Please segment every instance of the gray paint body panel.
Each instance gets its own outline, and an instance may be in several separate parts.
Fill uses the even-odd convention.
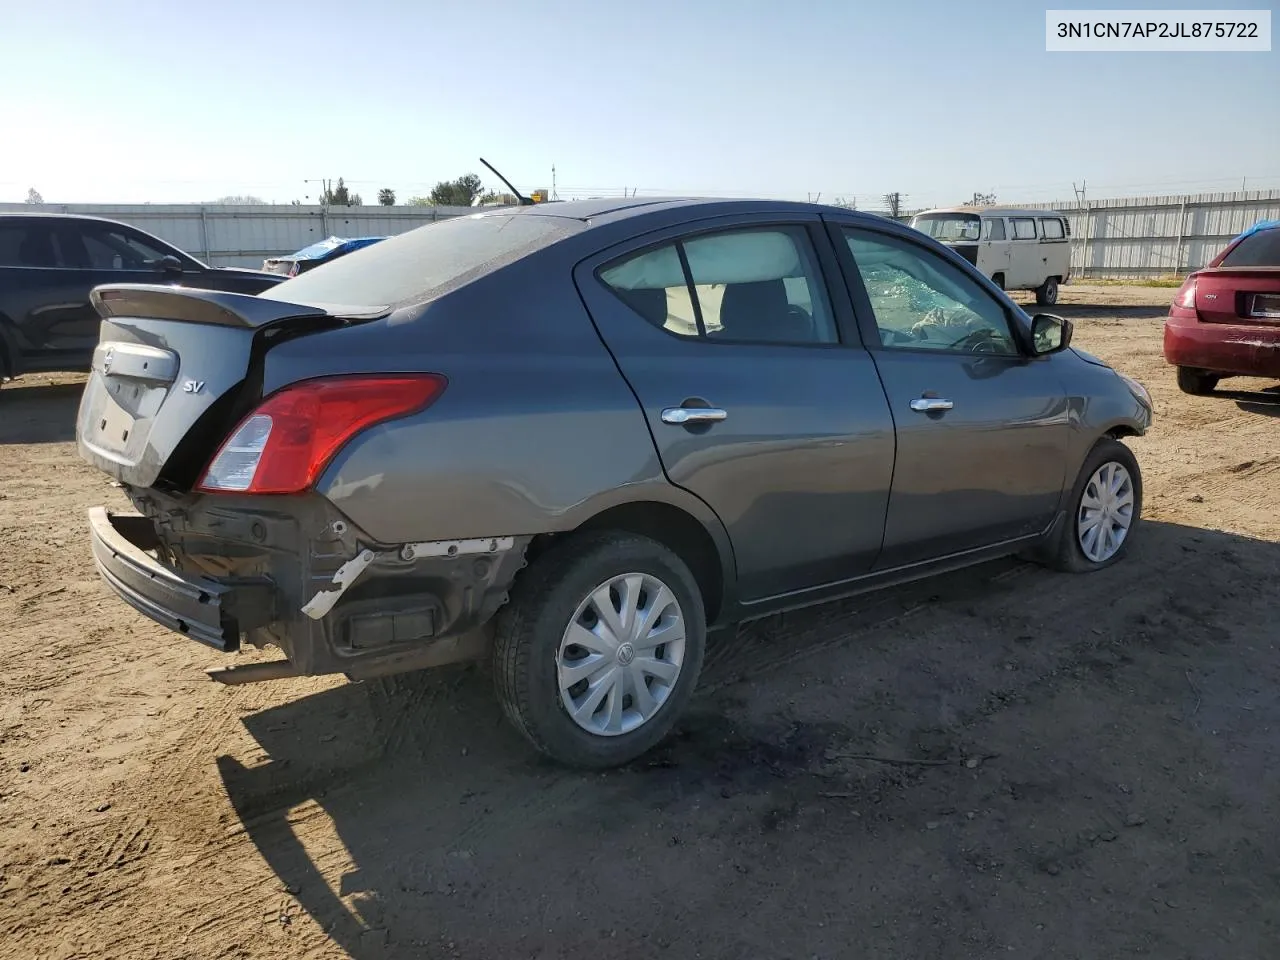
[[[821,226],[823,219],[911,235],[880,218],[764,201],[623,203],[522,208],[519,216],[582,217],[584,228],[431,299],[357,324],[284,338],[254,351],[254,328],[121,317],[103,322],[103,337],[174,353],[159,379],[132,378],[127,386],[157,393],[116,401],[149,416],[146,449],[127,465],[84,444],[103,397],[93,393],[81,414],[81,453],[103,469],[141,488],[152,483],[197,419],[208,425],[216,398],[237,390],[247,403],[297,381],[334,374],[437,371],[450,381],[442,396],[424,411],[362,432],[337,454],[317,486],[322,502],[379,549],[430,541],[568,532],[611,507],[649,501],[678,507],[699,522],[714,542],[723,574],[722,619],[759,615],[1009,551],[1051,526],[1089,448],[1110,429],[1143,433],[1151,417],[1114,372],[1069,350],[1040,359],[922,355],[865,348],[865,294]],[[808,224],[843,342],[825,347],[711,343],[682,340],[647,323],[597,280],[593,271],[605,260],[687,231],[768,222]],[[661,422],[659,412],[697,396],[729,410],[729,420],[694,430]],[[955,409],[936,419],[908,410],[909,400],[927,389],[956,401]],[[326,563],[339,563],[354,547],[317,529],[308,533]],[[984,279],[978,278],[1024,328],[1029,318]],[[174,387],[197,368],[205,392],[186,395]],[[197,498],[175,491],[158,516]],[[963,263],[939,244],[924,242],[933,253]],[[287,514],[298,505],[284,497],[275,506]]]

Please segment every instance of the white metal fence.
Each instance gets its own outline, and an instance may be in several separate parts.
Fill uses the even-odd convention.
[[[332,235],[348,237],[393,235],[446,218],[472,212],[470,207],[373,206],[333,207],[281,205],[175,205],[49,204],[33,205],[0,203],[0,212],[44,212],[67,213],[101,217],[133,225],[176,246],[213,265],[260,268],[265,258],[293,252]]]
[[[1032,208],[1052,208],[1070,215],[1072,235],[1072,276],[1086,278],[1132,278],[1183,275],[1206,265],[1237,235],[1260,220],[1280,219],[1280,190],[1095,200],[1084,203],[1026,204]]]
[[[1234,236],[1261,219],[1280,219],[1280,190],[1093,200],[1084,203],[1032,203],[1025,207],[1058,209],[1071,216],[1073,277],[1145,277],[1182,274],[1206,265]],[[0,204],[0,212],[49,211],[99,216],[130,223],[216,265],[258,267],[268,257],[292,252],[331,235],[345,236],[392,235],[439,220],[472,212],[466,207],[353,207],[217,205]]]

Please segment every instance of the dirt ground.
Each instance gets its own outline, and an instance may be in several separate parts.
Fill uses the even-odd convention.
[[[1133,444],[1146,475],[1145,524],[1127,562],[1098,575],[1071,577],[1010,561],[750,626],[713,647],[696,707],[671,743],[631,769],[586,777],[536,761],[500,718],[484,669],[468,667],[362,685],[324,678],[224,689],[202,675],[225,658],[135,616],[99,584],[88,553],[85,509],[122,496],[74,454],[78,377],[33,377],[0,390],[0,626],[8,654],[0,675],[0,956],[18,958],[624,957],[785,958],[1274,958],[1280,913],[1280,387],[1235,381],[1250,392],[1184,397],[1160,357],[1160,323],[1172,290],[1068,287],[1058,311],[1077,320],[1077,343],[1147,383],[1157,403],[1154,430]]]

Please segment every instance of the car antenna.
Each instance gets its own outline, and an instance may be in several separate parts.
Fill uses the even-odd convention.
[[[533,200],[519,193],[513,185],[494,167],[481,157],[480,162],[486,166],[489,170],[501,180],[518,200],[518,205],[535,205]]]

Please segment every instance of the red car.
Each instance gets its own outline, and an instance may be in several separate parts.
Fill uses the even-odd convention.
[[[1165,361],[1176,366],[1178,387],[1190,394],[1203,394],[1212,391],[1222,377],[1241,376],[1280,378],[1280,222],[1272,222],[1240,235],[1204,269],[1190,275],[1176,294],[1165,323],[1163,346]]]

